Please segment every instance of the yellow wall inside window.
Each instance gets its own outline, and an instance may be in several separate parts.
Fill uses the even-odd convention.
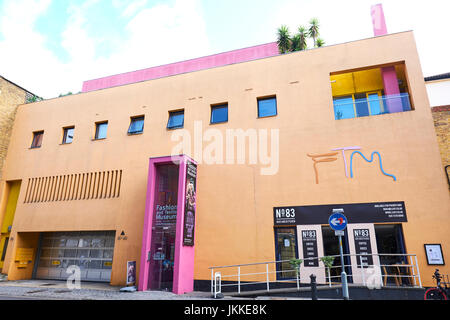
[[[381,70],[377,68],[378,69],[372,69],[355,72],[336,75],[330,76],[331,83],[332,89],[333,97],[349,95],[359,93],[374,91],[379,91],[384,89],[383,82],[381,75]]]

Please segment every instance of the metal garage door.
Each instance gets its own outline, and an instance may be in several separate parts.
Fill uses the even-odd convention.
[[[40,244],[39,256],[39,260],[35,275],[36,279],[44,279],[65,280],[70,275],[66,273],[68,267],[74,265],[79,267],[81,272],[81,281],[93,281],[110,282],[113,257],[115,235],[114,231],[107,231],[103,232],[69,232],[43,233]]]

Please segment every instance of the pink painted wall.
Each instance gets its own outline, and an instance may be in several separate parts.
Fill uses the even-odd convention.
[[[183,246],[183,231],[185,204],[186,184],[186,165],[188,160],[196,164],[194,160],[184,155],[178,156],[170,156],[150,159],[149,166],[147,192],[145,211],[144,226],[139,274],[138,291],[144,291],[148,289],[149,269],[148,253],[151,249],[152,230],[155,187],[156,168],[157,164],[177,163],[179,168],[177,211],[175,249],[173,279],[173,292],[177,294],[183,294],[193,291],[194,277],[194,260],[195,246]]]
[[[386,98],[386,103],[389,113],[403,112],[403,106],[402,101],[399,95],[400,93],[396,71],[394,66],[390,67],[386,67],[381,69],[382,76],[384,87],[384,91]]]
[[[149,80],[190,72],[216,67],[264,58],[277,55],[279,54],[277,42],[240,49],[213,55],[184,61],[125,73],[87,81],[83,82],[82,92],[86,92],[143,81]]]

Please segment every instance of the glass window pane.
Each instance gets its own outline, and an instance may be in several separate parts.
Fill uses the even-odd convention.
[[[99,123],[98,125],[97,123],[96,135],[95,139],[105,139],[107,135],[107,129],[108,123]]]
[[[228,120],[228,106],[226,103],[225,105],[215,106],[212,107],[211,116],[211,123],[216,123],[227,122]]]
[[[355,118],[355,115],[352,96],[345,96],[347,97],[334,98],[334,103],[335,119],[338,120],[344,119]]]
[[[265,117],[277,115],[277,106],[276,99],[274,96],[273,98],[261,99],[258,100],[258,117]]]
[[[63,143],[71,143],[73,141],[74,133],[74,128],[68,128],[64,129],[64,134]]]
[[[90,258],[102,258],[103,254],[103,250],[90,250]]]
[[[89,238],[80,238],[78,245],[78,247],[90,247],[91,243],[91,239]]]
[[[369,116],[369,110],[365,92],[361,94],[355,94],[355,107],[357,114],[358,117],[362,117]]]
[[[113,257],[113,250],[104,250],[103,254],[103,258],[112,259]]]
[[[78,247],[78,240],[80,239],[76,238],[69,238],[66,243],[66,247]]]
[[[89,250],[87,249],[81,249],[77,250],[77,257],[80,258],[87,258],[89,255]]]
[[[368,95],[368,99],[370,106],[370,114],[373,115],[378,115],[382,113],[381,103],[380,102],[380,98],[378,94],[377,93],[373,93]]]
[[[181,112],[171,112],[169,115],[168,128],[172,129],[177,128],[182,128],[184,125],[184,111],[179,111]]]
[[[136,118],[132,118],[131,121],[129,128],[128,133],[139,133],[143,132],[144,124],[144,117],[138,117]]]
[[[102,267],[102,261],[100,260],[91,260],[89,264],[89,268],[92,269],[101,269]]]
[[[64,257],[76,257],[76,251],[78,250],[74,249],[65,249],[64,252]]]
[[[35,132],[33,136],[32,148],[36,148],[41,147],[43,138],[43,132]]]
[[[91,245],[93,248],[97,248],[104,247],[105,245],[105,239],[101,238],[93,238],[91,244]]]

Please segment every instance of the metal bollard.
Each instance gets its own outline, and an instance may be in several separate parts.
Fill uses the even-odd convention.
[[[313,274],[310,275],[311,283],[311,294],[312,300],[317,300],[317,289],[316,276]]]

